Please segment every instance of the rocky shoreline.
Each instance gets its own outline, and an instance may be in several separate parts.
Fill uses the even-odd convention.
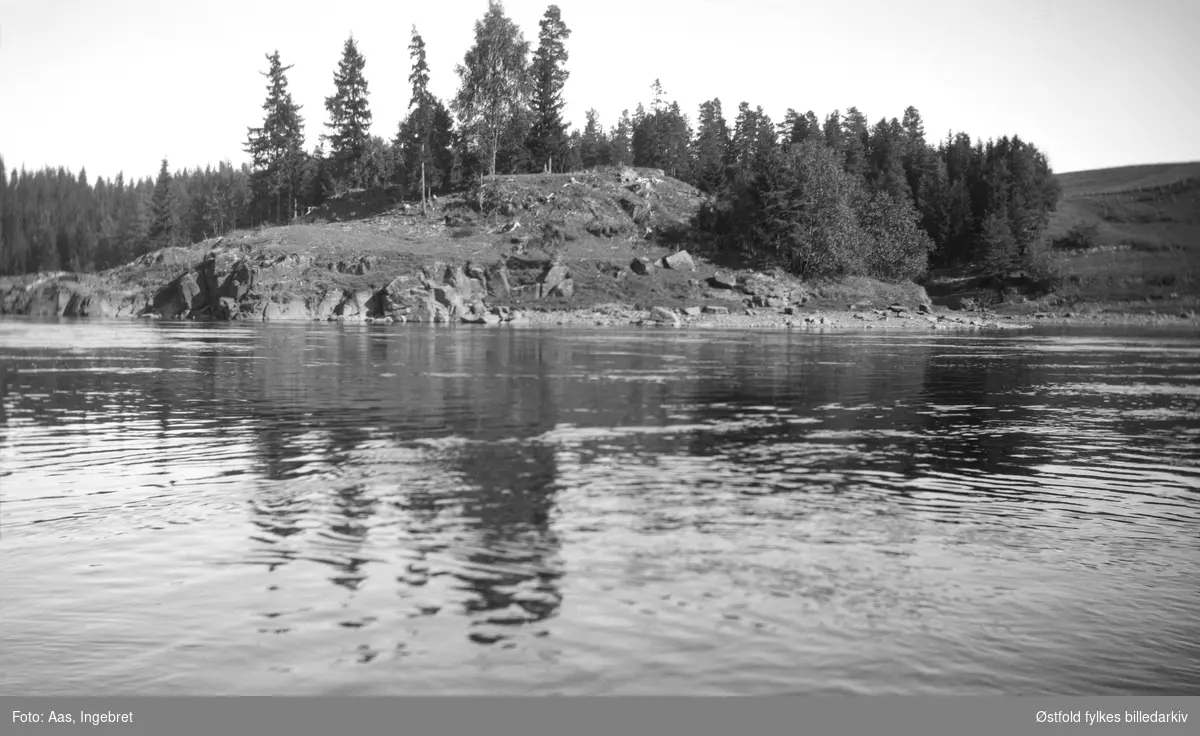
[[[376,324],[626,326],[833,331],[1017,330],[1039,325],[1198,325],[1194,310],[1171,315],[1090,310],[1004,314],[986,310],[952,309],[934,304],[919,285],[846,282],[824,287],[804,283],[788,275],[714,270],[681,249],[656,258],[637,256],[623,266],[586,267],[553,259],[530,268],[511,270],[502,258],[487,263],[431,261],[401,265],[382,256],[356,255],[322,259],[319,255],[263,249],[220,239],[191,248],[161,250],[102,274],[49,273],[0,280],[0,314],[41,318],[138,319],[205,321],[328,321]],[[626,299],[579,298],[605,294],[612,284],[649,283],[674,284],[670,299],[638,304]]]

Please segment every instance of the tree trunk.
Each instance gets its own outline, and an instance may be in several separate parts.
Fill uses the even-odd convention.
[[[424,216],[427,214],[426,209],[426,194],[425,163],[422,159],[421,168],[421,181],[422,203],[422,215]]]
[[[494,130],[493,135],[493,140],[491,168],[491,176],[494,181],[496,175],[496,165],[498,149],[498,130]]]

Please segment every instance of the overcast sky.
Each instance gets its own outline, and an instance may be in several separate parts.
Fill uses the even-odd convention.
[[[816,112],[822,120],[831,110],[858,106],[872,123],[914,105],[921,111],[929,137],[940,138],[950,129],[985,138],[1015,133],[1039,145],[1059,172],[1141,163],[1200,160],[1200,138],[1194,131],[1200,116],[1200,0],[858,0],[854,2],[783,0],[559,0],[563,19],[570,29],[566,115],[581,128],[587,108],[596,107],[606,128],[649,96],[655,77],[694,122],[700,102],[718,96],[731,123],[740,100],[761,106],[778,122],[789,107]],[[426,41],[433,91],[448,101],[458,86],[454,69],[473,40],[473,24],[487,9],[487,0],[440,0],[422,3],[393,0],[0,0],[0,152],[9,168],[60,166],[108,177],[153,175],[166,155],[173,169],[242,160],[247,127],[261,123],[267,53],[279,49],[306,124],[309,151],[325,128],[324,98],[334,91],[332,78],[346,38],[353,33],[365,58],[374,134],[391,139],[408,105],[408,36],[414,23]],[[534,47],[545,0],[506,0],[505,7]]]

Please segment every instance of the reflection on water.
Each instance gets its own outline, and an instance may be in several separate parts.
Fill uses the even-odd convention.
[[[6,691],[34,693],[573,693],[1196,693],[1200,688],[1200,412],[1200,338],[1181,334],[1069,332],[997,337],[577,331],[147,324],[91,325],[0,321],[1,682]]]

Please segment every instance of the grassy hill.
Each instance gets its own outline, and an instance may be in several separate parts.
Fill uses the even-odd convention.
[[[1064,279],[1058,295],[1070,302],[1125,303],[1132,309],[1173,309],[1177,303],[1193,303],[1200,294],[1200,162],[1121,167],[1059,174],[1063,195],[1050,225],[1050,237],[1057,242],[1054,264]]]

